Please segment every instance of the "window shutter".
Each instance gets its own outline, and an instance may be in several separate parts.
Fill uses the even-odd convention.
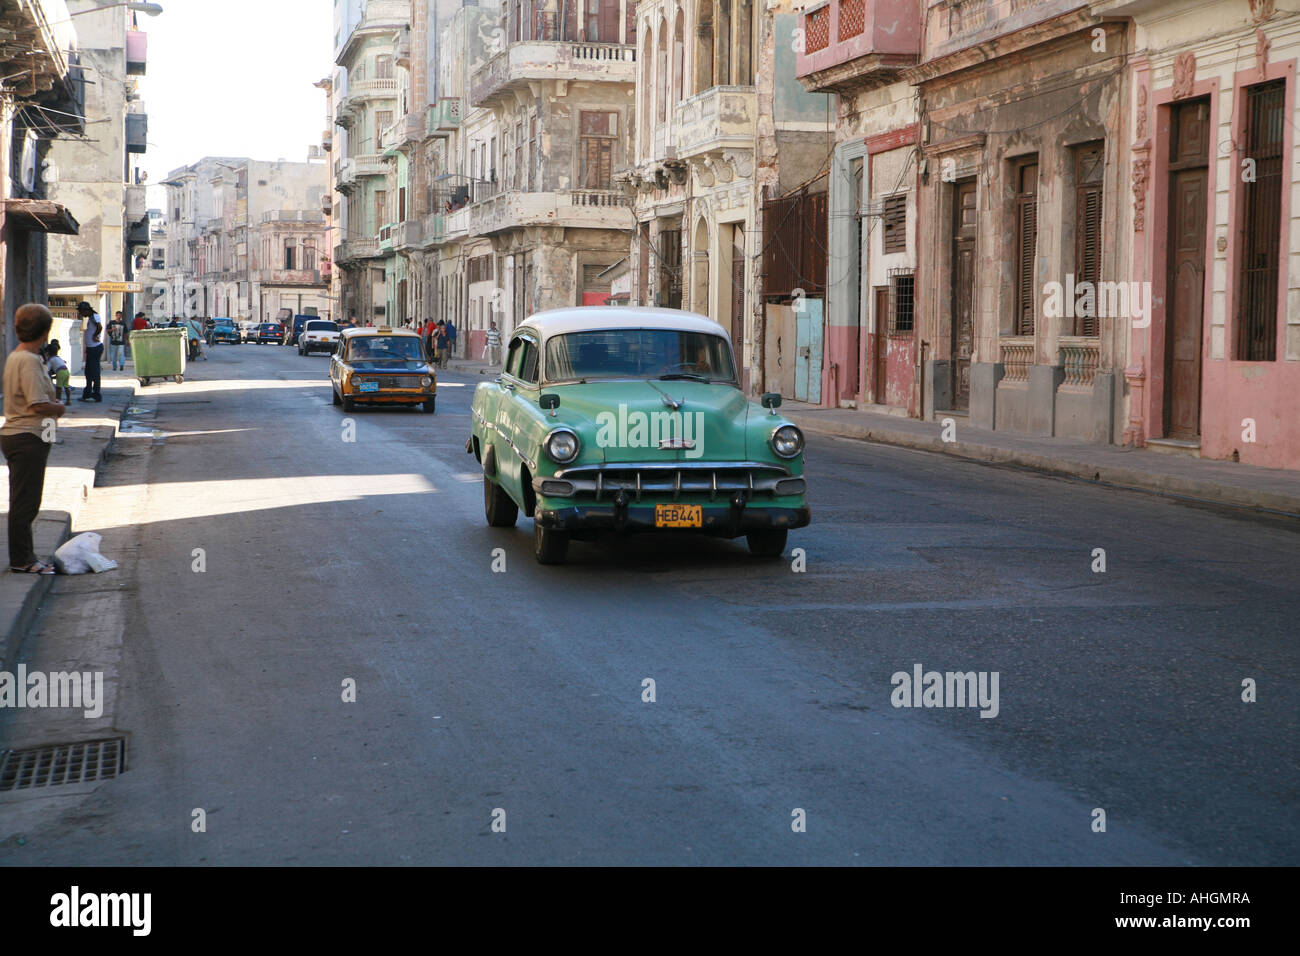
[[[571,41],[577,41],[577,0],[560,0],[563,6],[563,31],[562,40]]]
[[[884,200],[883,217],[883,252],[887,254],[906,252],[906,203],[907,197],[905,193],[888,197]]]
[[[1036,209],[1037,163],[1021,166],[1018,171],[1020,189],[1016,202],[1017,247],[1016,274],[1016,335],[1033,335],[1035,330],[1035,318],[1036,306],[1034,292],[1037,227]]]
[[[626,5],[626,15],[625,32],[623,43],[628,44],[634,44],[636,41],[637,30],[636,21],[636,4],[635,0],[627,0]]]
[[[1079,189],[1076,217],[1077,255],[1076,284],[1086,281],[1093,284],[1094,294],[1098,291],[1096,286],[1100,279],[1100,262],[1102,215],[1102,186],[1092,185]],[[1099,336],[1098,311],[1095,307],[1089,315],[1076,318],[1075,334],[1083,336]]]

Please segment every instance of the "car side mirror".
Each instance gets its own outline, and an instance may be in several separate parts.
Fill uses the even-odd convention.
[[[540,396],[539,405],[542,409],[550,412],[550,417],[556,417],[555,409],[559,407],[561,402],[559,395],[552,393],[548,393]]]
[[[776,415],[776,409],[782,405],[783,399],[779,393],[763,393],[761,400],[762,407],[769,409],[771,415]]]

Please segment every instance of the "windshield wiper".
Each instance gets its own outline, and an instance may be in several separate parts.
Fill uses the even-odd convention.
[[[678,380],[691,380],[709,383],[714,380],[698,373],[680,372],[661,375],[657,377],[657,380],[665,381]]]

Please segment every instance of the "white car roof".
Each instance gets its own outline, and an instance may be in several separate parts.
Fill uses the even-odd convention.
[[[530,327],[538,332],[544,340],[564,333],[612,329],[660,329],[693,331],[722,336],[730,343],[729,333],[723,326],[704,316],[681,310],[641,307],[584,306],[550,310],[536,313],[520,324],[515,331]]]

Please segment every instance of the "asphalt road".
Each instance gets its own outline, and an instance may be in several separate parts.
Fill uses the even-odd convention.
[[[478,467],[464,451],[474,377],[444,373],[436,417],[415,410],[344,413],[330,404],[324,356],[301,358],[290,348],[220,347],[180,385],[144,390],[158,433],[124,440],[83,520],[124,567],[110,575],[63,579],[26,656],[31,669],[91,659],[109,674],[110,709],[98,722],[35,711],[0,712],[0,746],[116,732],[128,737],[128,772],[112,782],[62,795],[0,801],[0,863],[821,864],[1300,864],[1297,660],[1300,566],[1296,526],[901,449],[814,438],[807,453],[813,525],[790,536],[807,565],[752,560],[742,542],[647,537],[573,544],[565,567],[535,565],[529,519],[503,531],[485,527]],[[891,674],[924,670],[998,673],[997,716],[971,708],[894,708]],[[1245,679],[1257,682],[1257,702],[1242,702]],[[1093,572],[1095,548],[1105,549],[1106,572]]]

